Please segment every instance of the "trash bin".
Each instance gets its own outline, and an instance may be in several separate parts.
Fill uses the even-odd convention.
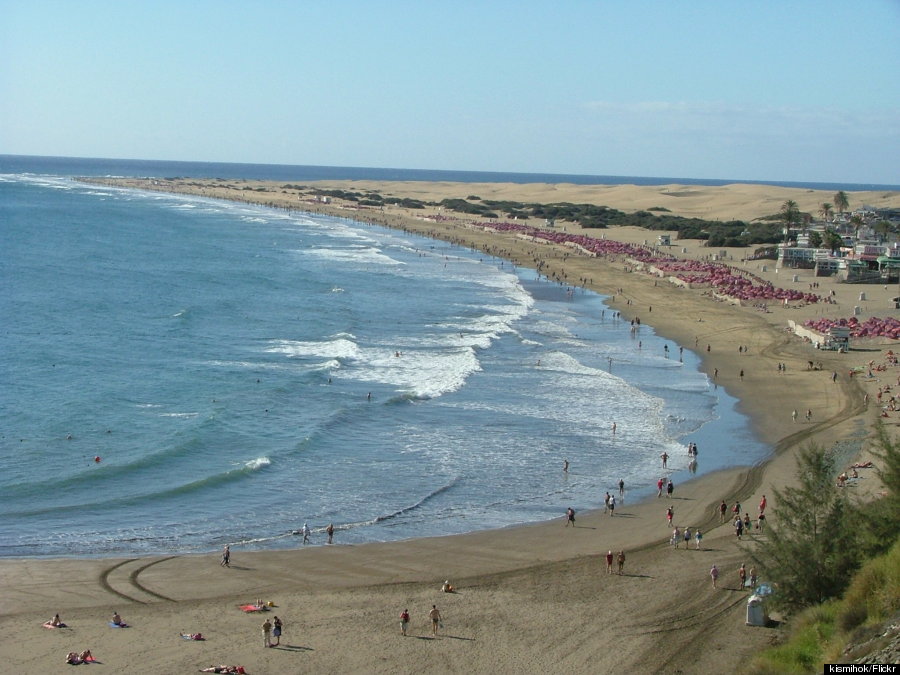
[[[768,622],[768,617],[765,598],[755,594],[747,600],[747,608],[746,625],[757,626],[766,626]]]

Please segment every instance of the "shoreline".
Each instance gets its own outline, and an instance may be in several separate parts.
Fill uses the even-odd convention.
[[[877,383],[845,376],[849,367],[877,358],[893,341],[865,346],[873,352],[817,352],[782,328],[787,318],[817,317],[853,305],[852,291],[843,288],[837,305],[759,312],[712,301],[700,293],[655,282],[650,276],[624,270],[624,264],[574,255],[572,251],[466,227],[458,223],[421,220],[399,208],[369,217],[336,205],[320,205],[324,213],[409,231],[467,246],[527,266],[539,258],[545,276],[589,280],[584,286],[609,297],[609,307],[652,326],[657,334],[696,351],[707,374],[739,401],[757,436],[773,449],[770,458],[756,465],[703,475],[675,488],[676,523],[705,529],[704,550],[677,554],[665,544],[664,500],[650,497],[632,505],[628,499],[612,518],[598,511],[578,515],[578,528],[564,528],[561,520],[449,536],[356,545],[320,546],[280,551],[234,552],[232,570],[219,567],[217,554],[126,559],[0,559],[0,582],[12,610],[0,614],[0,626],[15,638],[0,647],[0,655],[22,665],[24,671],[54,672],[62,662],[65,635],[41,635],[38,624],[59,610],[101,661],[125,670],[196,668],[212,663],[241,663],[253,674],[302,667],[325,672],[469,671],[500,667],[532,672],[563,666],[575,673],[617,668],[655,672],[679,665],[691,672],[721,672],[724,661],[735,666],[769,641],[769,631],[745,628],[741,619],[745,594],[736,590],[712,592],[706,572],[713,561],[723,570],[740,565],[744,543],[736,544],[728,526],[720,526],[711,508],[722,499],[743,501],[752,515],[759,496],[792,483],[794,448],[811,439],[829,446],[842,439],[864,453],[878,411],[863,404],[863,393],[873,393]],[[441,659],[396,635],[395,617],[405,603],[419,618],[431,603],[439,603],[455,640],[439,640]],[[288,637],[299,623],[296,650],[259,650],[258,619],[243,616],[232,605],[272,598],[286,616]],[[194,649],[157,650],[174,628],[201,630],[211,638]],[[93,628],[115,608],[142,630],[129,632],[129,641]],[[627,550],[626,576],[603,574],[605,550]],[[618,227],[595,234],[635,243],[658,234]],[[799,405],[816,411],[811,424],[793,421],[789,413]],[[678,661],[697,639],[705,640],[709,652]],[[436,592],[447,577],[460,591],[449,595]],[[859,491],[877,492],[877,482],[866,474]],[[684,243],[689,255],[707,255],[696,243]],[[186,186],[183,193],[203,195],[208,186]],[[822,362],[822,370],[803,369],[811,358]],[[602,616],[617,617],[614,623],[596,619],[602,594]],[[831,372],[841,372],[837,382],[829,382]],[[877,380],[892,381],[895,370]],[[774,366],[788,364],[783,376]]]

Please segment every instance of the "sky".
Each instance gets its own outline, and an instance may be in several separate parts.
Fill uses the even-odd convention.
[[[687,1],[622,0],[398,1],[303,0],[207,1],[0,0],[0,154],[457,170],[848,183],[900,184],[900,0]]]

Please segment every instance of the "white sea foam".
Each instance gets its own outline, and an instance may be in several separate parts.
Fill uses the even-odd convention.
[[[262,456],[246,462],[243,466],[247,469],[251,470],[255,470],[263,468],[271,465],[271,461],[268,457]]]
[[[481,369],[479,362],[473,349],[464,347],[433,350],[403,350],[398,357],[397,352],[381,349],[367,349],[361,350],[351,372],[344,372],[343,376],[366,382],[377,382],[393,386],[418,398],[434,398],[463,387],[468,376]]]
[[[344,263],[391,265],[404,265],[406,264],[382,253],[379,248],[359,246],[361,247],[337,248],[315,248],[296,251],[302,255],[314,257]]]
[[[554,351],[541,357],[541,368],[548,370],[555,370],[566,373],[577,375],[588,375],[597,377],[603,380],[613,380],[620,381],[619,378],[615,378],[606,371],[584,365],[571,355],[560,351]]]
[[[310,356],[332,358],[356,358],[359,353],[359,346],[350,339],[342,338],[320,341],[301,341],[281,340],[273,341],[265,351],[272,353],[280,353],[292,358],[306,357]]]

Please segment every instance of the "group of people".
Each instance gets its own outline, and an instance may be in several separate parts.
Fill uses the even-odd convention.
[[[80,652],[71,651],[66,654],[65,663],[72,665],[77,665],[97,662],[90,649],[87,649]],[[52,618],[43,624],[47,628],[60,628],[67,627],[65,623],[61,620],[59,613],[56,613]],[[110,625],[118,627],[127,627],[118,612],[114,612],[112,619],[110,621]]]
[[[434,603],[428,614],[431,624],[432,637],[437,637],[438,629],[443,626],[442,615]],[[408,628],[410,620],[410,616],[408,608],[400,612],[400,624],[401,634],[404,636],[408,635]]]
[[[615,510],[616,506],[616,496],[612,495],[607,491],[604,498],[605,506],[605,512],[609,514],[610,516],[614,515]]]
[[[657,497],[661,497],[665,489],[667,496],[671,498],[674,492],[674,484],[672,480],[665,477],[660,477],[657,482]]]
[[[95,660],[90,650],[86,650],[79,653],[77,652],[69,652],[66,656],[65,663],[72,665],[76,665],[93,662]]]
[[[270,621],[267,617],[262,625],[263,638],[265,647],[275,647],[280,645],[280,640],[283,630],[283,621],[277,615]]]
[[[620,550],[615,556],[615,560],[617,564],[617,569],[616,573],[620,575],[624,573],[624,566],[626,558],[624,551]],[[606,570],[607,574],[613,574],[613,566],[614,556],[612,550],[608,550],[606,557]]]
[[[692,537],[696,545],[696,550],[700,550],[703,535],[700,529],[696,528],[692,534],[690,527],[685,527],[682,532],[678,526],[675,526],[669,543],[675,548],[679,548],[679,544],[683,541],[686,550],[687,548],[688,550]]]
[[[756,569],[751,566],[749,572],[743,562],[738,570],[739,584],[739,589],[750,588],[755,588],[758,580]],[[717,582],[720,572],[714,563],[710,569],[709,574],[711,578],[713,588],[718,588]]]

